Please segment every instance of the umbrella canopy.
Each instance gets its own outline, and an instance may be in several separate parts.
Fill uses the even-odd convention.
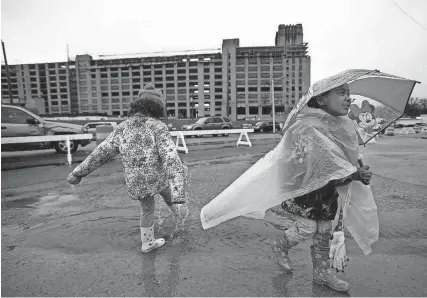
[[[412,93],[415,84],[419,82],[384,73],[377,70],[355,69],[350,69],[337,74],[317,82],[309,88],[308,92],[302,97],[296,106],[291,112],[288,117],[283,128],[282,133],[295,121],[296,117],[307,104],[312,97],[317,96],[344,84],[348,83],[351,95],[360,95],[374,100],[386,106],[391,108],[397,112],[402,116]],[[369,140],[364,140],[362,144],[366,144]],[[398,119],[398,116],[392,123]]]

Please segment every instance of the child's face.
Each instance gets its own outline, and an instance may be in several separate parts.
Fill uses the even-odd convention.
[[[347,115],[351,104],[351,100],[349,96],[349,88],[348,84],[344,84],[329,91],[327,95],[323,98],[324,110],[328,113],[334,116],[343,116]]]

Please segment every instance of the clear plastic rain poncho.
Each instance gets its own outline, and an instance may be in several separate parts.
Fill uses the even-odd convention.
[[[334,117],[319,109],[310,108],[305,106],[311,97],[332,89],[366,74],[367,71],[360,70],[355,73],[344,73],[316,83],[301,100],[295,109],[289,116],[284,127],[285,132],[279,144],[250,168],[214,199],[201,209],[201,221],[204,229],[210,228],[238,216],[244,216],[260,219],[264,218],[265,211],[280,204],[284,201],[307,194],[324,186],[330,181],[348,177],[357,170],[359,139],[352,122],[347,116],[341,117]],[[371,253],[370,245],[378,239],[379,229],[377,210],[371,189],[359,182],[355,181],[348,185],[337,187],[339,194],[339,208],[343,208],[344,223],[365,254]],[[339,215],[337,211],[336,222]]]

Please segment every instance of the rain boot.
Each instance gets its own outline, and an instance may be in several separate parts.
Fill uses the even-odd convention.
[[[150,251],[156,248],[158,248],[164,245],[166,241],[162,238],[155,239],[154,236],[154,226],[149,226],[151,227],[140,227],[141,231],[141,238],[142,244],[141,251],[145,253]]]
[[[283,236],[278,238],[277,240],[273,242],[272,248],[274,255],[276,261],[280,268],[286,272],[290,272],[294,269],[293,268],[291,261],[288,255],[290,249],[298,244],[298,243],[299,242],[290,240],[285,230],[285,233],[283,233]]]
[[[299,219],[288,229],[279,237],[273,243],[272,248],[274,255],[276,261],[280,268],[286,272],[291,272],[293,268],[292,264],[288,255],[290,249],[295,246],[300,242],[307,240],[314,233],[316,229],[316,222],[312,220],[304,219]]]
[[[330,268],[329,259],[329,253],[330,247],[329,243],[330,233],[321,234],[316,232],[313,236],[314,245],[311,246],[311,251],[313,266],[313,281],[314,283],[327,286],[336,291],[343,292],[348,292],[350,287],[349,283],[345,281],[338,278],[334,273],[334,268]]]

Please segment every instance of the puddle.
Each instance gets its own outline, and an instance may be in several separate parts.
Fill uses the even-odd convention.
[[[6,210],[14,208],[34,208],[36,207],[32,205],[40,201],[40,198],[36,197],[26,197],[20,199],[3,202],[2,201],[1,206],[2,210]]]

